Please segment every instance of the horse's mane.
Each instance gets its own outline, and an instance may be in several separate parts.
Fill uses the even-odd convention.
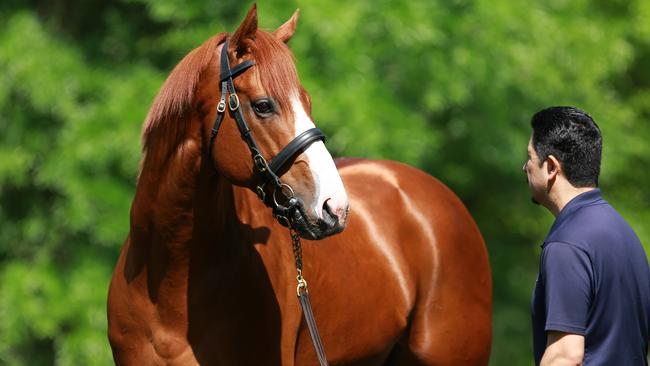
[[[173,116],[184,116],[191,105],[200,74],[210,62],[214,56],[216,48],[225,40],[227,34],[221,33],[209,39],[186,55],[176,66],[165,81],[154,101],[145,120],[142,134],[143,144],[143,150],[147,151],[150,146],[153,135],[164,136],[174,141],[166,141],[172,144],[184,135],[186,124],[174,119]]]
[[[143,150],[146,156],[165,159],[169,154],[182,140],[187,133],[188,124],[184,119],[188,114],[192,104],[201,73],[216,55],[218,46],[225,41],[227,34],[221,33],[209,39],[185,56],[170,74],[161,88],[150,109],[145,121],[142,134]],[[267,92],[283,101],[289,100],[290,94],[297,92],[296,85],[300,85],[292,54],[286,45],[267,32],[258,29],[255,39],[251,44],[252,57],[255,61],[256,65],[253,72],[259,79],[260,84],[267,88]],[[290,105],[280,103],[280,109],[286,112],[290,110]]]

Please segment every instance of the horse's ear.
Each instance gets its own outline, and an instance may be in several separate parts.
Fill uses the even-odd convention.
[[[250,42],[254,40],[258,26],[256,4],[254,3],[242,23],[232,36],[230,43],[232,48],[235,49],[238,57],[248,52],[250,47]]]
[[[285,43],[288,43],[295,31],[299,14],[299,8],[293,14],[289,20],[279,27],[273,32],[273,35]]]

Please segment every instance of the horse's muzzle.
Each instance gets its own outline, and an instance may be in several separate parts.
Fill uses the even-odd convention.
[[[347,217],[347,212],[344,213],[342,218],[329,210],[327,204],[323,209],[323,218],[319,217],[312,219],[306,214],[302,202],[299,202],[294,211],[292,217],[292,223],[294,228],[302,238],[310,240],[319,240],[343,231],[346,225]]]

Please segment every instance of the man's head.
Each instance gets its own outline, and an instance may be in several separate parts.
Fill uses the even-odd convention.
[[[602,145],[602,139],[599,128],[590,116],[582,110],[571,107],[551,107],[538,112],[532,117],[531,124],[533,130],[528,149],[529,159],[524,166],[524,170],[527,174],[534,201],[539,202],[544,199],[544,195],[549,193],[550,185],[555,182],[557,176],[563,177],[573,188],[597,187],[600,168]]]
[[[531,123],[533,131],[532,136],[532,144],[541,162],[551,155],[555,156],[562,166],[564,175],[571,185],[575,187],[597,187],[600,169],[602,146],[602,139],[600,131],[596,123],[588,114],[581,110],[573,107],[551,107],[536,113],[532,118]]]

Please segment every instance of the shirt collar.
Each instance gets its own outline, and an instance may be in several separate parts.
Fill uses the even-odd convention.
[[[604,202],[601,192],[599,188],[597,188],[581,193],[572,199],[565,205],[556,218],[550,230],[549,229],[549,234],[551,233],[574,212],[583,207],[591,205],[600,202]]]

